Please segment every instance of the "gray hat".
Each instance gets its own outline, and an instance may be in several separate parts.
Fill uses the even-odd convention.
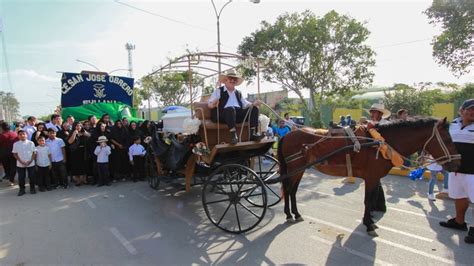
[[[461,109],[465,110],[470,108],[473,107],[474,107],[474,99],[469,99],[465,101],[464,102],[461,107]]]
[[[108,140],[106,136],[100,136],[96,142],[100,142],[99,143],[103,142],[107,142]]]

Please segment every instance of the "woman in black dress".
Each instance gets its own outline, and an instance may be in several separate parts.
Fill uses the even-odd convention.
[[[80,122],[75,122],[73,125],[73,131],[72,129],[68,140],[70,153],[70,157],[69,161],[71,162],[71,174],[73,177],[76,187],[87,183],[86,176],[86,169],[85,165],[86,159],[85,155],[87,142],[90,135],[87,131],[84,130]]]
[[[140,137],[140,138],[143,143],[144,137],[144,136],[140,129],[138,127],[137,123],[134,121],[132,121],[129,126],[129,131],[128,129],[129,135],[129,145],[132,145],[133,143],[133,138],[136,136]]]
[[[41,122],[36,125],[37,131],[34,132],[31,137],[31,141],[36,145],[34,146],[38,146],[37,138],[40,136],[42,136],[46,139],[48,138],[47,131],[46,132],[46,127],[45,123]]]
[[[130,169],[128,156],[128,152],[129,144],[128,146],[129,139],[127,131],[120,120],[117,120],[114,125],[111,131],[112,153],[112,170],[115,179],[122,179],[124,182],[130,174]]]

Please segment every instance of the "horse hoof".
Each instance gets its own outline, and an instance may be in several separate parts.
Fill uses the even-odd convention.
[[[372,237],[378,237],[378,234],[374,231],[367,231],[368,235]]]
[[[299,218],[298,216],[295,220],[297,221],[295,222],[300,222],[304,221],[303,217],[301,216]]]
[[[378,229],[378,226],[375,224],[373,224],[372,227],[374,229]]]
[[[290,223],[291,224],[295,223],[295,220],[292,218],[287,218],[286,221],[286,223]]]

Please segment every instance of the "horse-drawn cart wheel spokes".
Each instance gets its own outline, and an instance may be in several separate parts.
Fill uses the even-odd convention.
[[[220,167],[215,170],[204,184],[202,190],[202,201],[207,216],[213,224],[227,232],[234,233],[241,233],[249,231],[259,224],[265,215],[267,202],[267,195],[264,182],[258,176],[254,171],[247,167],[236,164],[228,164]]]
[[[256,156],[249,159],[251,168],[264,183],[266,189],[267,195],[267,201],[268,207],[274,206],[281,201],[280,184],[279,182],[275,183],[269,183],[269,181],[279,177],[279,164],[278,160],[271,156],[267,155],[262,155],[260,156]],[[258,202],[254,202],[250,196],[248,199],[250,203],[256,206],[263,207]],[[261,193],[257,186],[255,189],[251,195]]]

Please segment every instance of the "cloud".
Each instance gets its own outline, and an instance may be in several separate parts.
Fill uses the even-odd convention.
[[[27,78],[44,81],[51,82],[58,82],[58,78],[56,77],[52,77],[45,75],[39,73],[34,70],[28,69],[17,69],[10,72],[10,75],[15,76],[17,76],[14,78],[17,79],[16,77],[23,78]],[[1,71],[0,76],[6,76],[8,72],[2,72]]]

